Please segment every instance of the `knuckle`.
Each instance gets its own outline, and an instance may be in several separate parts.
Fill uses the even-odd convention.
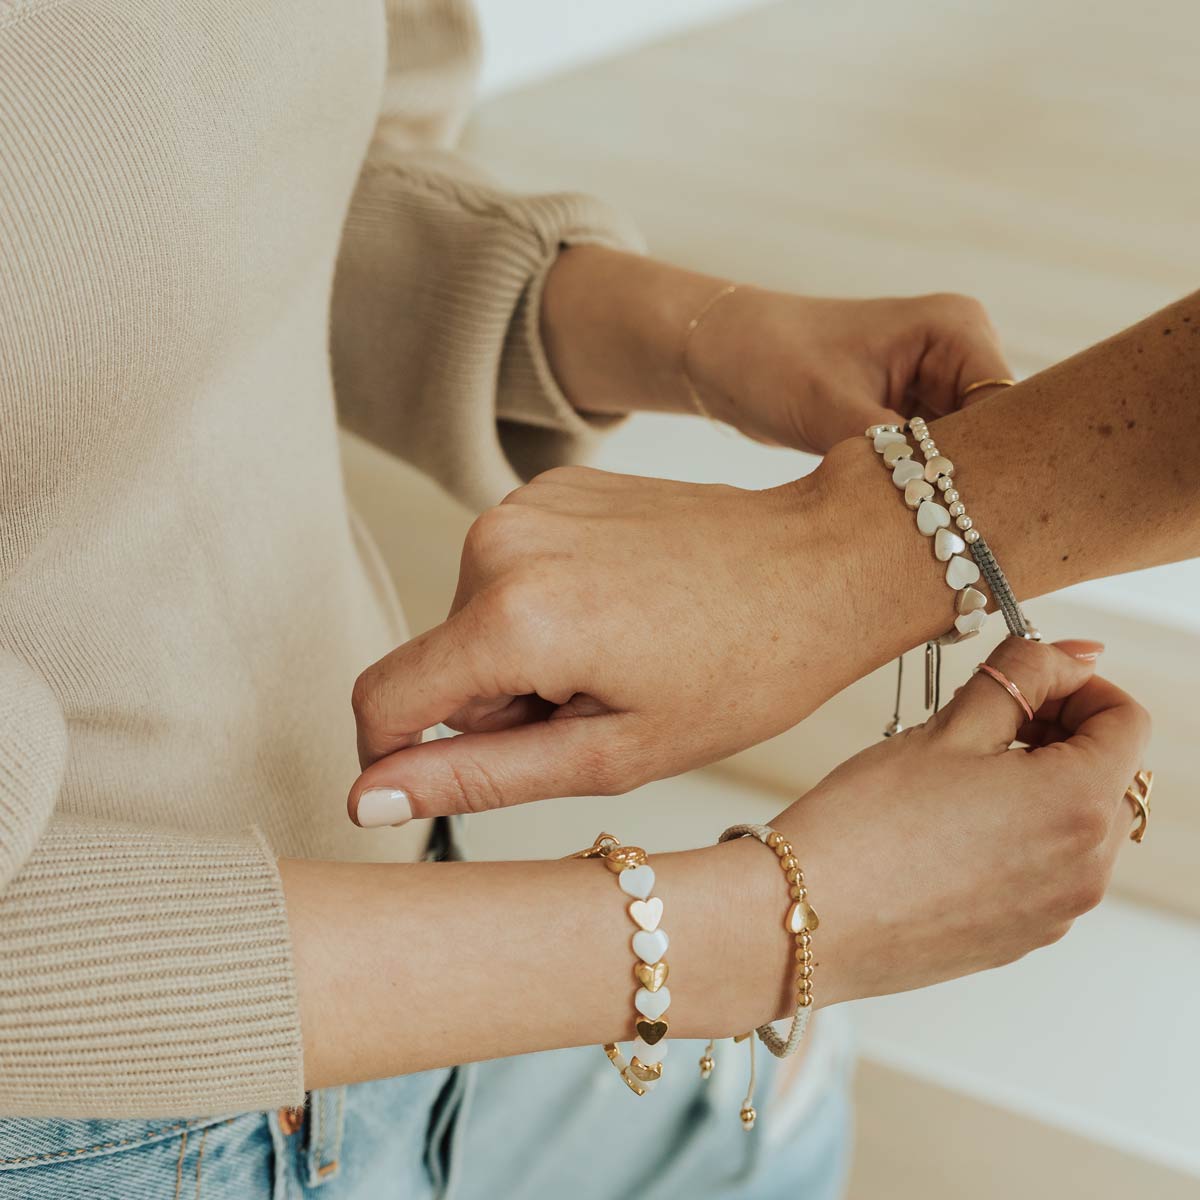
[[[359,725],[369,723],[376,710],[378,699],[378,692],[372,668],[367,668],[355,679],[351,694],[351,706]]]
[[[529,483],[529,487],[542,486],[577,486],[586,482],[591,477],[599,473],[595,469],[576,465],[565,465],[551,468],[536,475]]]
[[[1102,900],[1107,890],[1107,874],[1097,861],[1092,861],[1074,873],[1066,887],[1063,899],[1063,907],[1069,917],[1074,918],[1094,909]]]
[[[1074,798],[1073,803],[1069,806],[1067,816],[1067,828],[1069,841],[1076,851],[1085,852],[1096,849],[1105,841],[1108,831],[1108,821],[1101,807],[1090,793],[1084,793]]]
[[[1048,922],[1036,942],[1036,947],[1046,947],[1057,943],[1063,939],[1071,929],[1073,925],[1073,920],[1068,919]]]
[[[929,298],[940,310],[953,318],[975,322],[989,323],[986,308],[980,300],[965,293],[953,292],[940,292]]]
[[[507,541],[511,525],[508,514],[513,510],[503,507],[497,507],[487,510],[477,516],[468,529],[464,542],[463,558],[475,561],[485,561],[494,556],[495,552]]]

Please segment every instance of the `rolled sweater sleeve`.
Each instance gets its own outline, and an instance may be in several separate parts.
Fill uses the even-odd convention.
[[[54,814],[68,751],[67,730],[57,701],[41,678],[12,655],[0,658],[0,1114],[12,1116],[189,1116],[258,1109],[301,1101],[304,1092],[300,1030],[285,907],[275,860],[258,831],[204,836]]]
[[[390,5],[392,51],[380,122],[345,224],[333,297],[330,346],[341,423],[427,472],[472,507],[488,506],[537,471],[580,457],[611,419],[584,417],[575,410],[553,379],[539,335],[539,314],[543,283],[562,246],[589,243],[640,251],[641,239],[630,223],[598,199],[574,193],[519,195],[501,189],[444,146],[456,130],[478,45],[474,22],[463,5]],[[409,66],[410,60],[441,61],[436,90]]]

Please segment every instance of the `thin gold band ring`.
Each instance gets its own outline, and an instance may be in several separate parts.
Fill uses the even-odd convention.
[[[991,387],[1010,387],[1016,385],[1016,380],[1009,378],[992,378],[977,381],[970,384],[963,389],[960,395],[960,400],[964,400],[974,392],[981,389]]]

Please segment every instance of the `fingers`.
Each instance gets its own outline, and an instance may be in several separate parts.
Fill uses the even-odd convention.
[[[921,363],[916,396],[920,404],[934,414],[943,415],[994,393],[992,388],[979,388],[964,400],[963,393],[971,384],[985,380],[1011,378],[1012,372],[1001,350],[996,332],[983,305],[971,297],[954,294],[928,296],[930,345]]]
[[[644,781],[633,774],[626,714],[608,714],[600,716],[559,718],[493,733],[471,734],[424,743],[377,760],[364,770],[349,794],[348,809],[351,819],[360,824],[397,824],[408,818],[483,811],[551,797],[624,792]]]
[[[1038,719],[1047,719],[1046,706],[1060,702],[1083,686],[1092,677],[1095,667],[1094,648],[1098,643],[1065,642],[1060,645],[1043,645],[1011,636],[997,646],[988,659],[988,665],[1012,682],[1025,697]],[[1001,752],[1009,747],[1027,721],[1022,705],[991,675],[978,671],[939,714],[931,725],[937,734],[953,739],[958,745],[987,753]]]
[[[400,646],[363,672],[355,683],[352,698],[357,725],[360,764],[365,766],[384,756],[419,742],[421,733],[480,698],[509,696],[527,691],[505,669],[514,658],[502,628],[482,620],[477,609],[468,605],[437,627]]]
[[[1142,762],[1150,734],[1150,720],[1148,712],[1127,693],[1109,681],[1099,677],[1093,677],[1063,701],[1055,722],[1064,736],[1062,740],[1033,752],[1034,756],[1065,750],[1087,758],[1117,794],[1122,794]]]

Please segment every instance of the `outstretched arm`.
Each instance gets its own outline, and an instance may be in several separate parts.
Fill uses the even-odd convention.
[[[1019,732],[1020,710],[1007,693],[979,675],[933,721],[861,753],[773,822],[795,847],[821,924],[813,937],[815,1004],[917,987],[1006,962],[1059,937],[1077,914],[1098,901],[1133,816],[1121,796],[1145,745],[1147,717],[1128,697],[1094,675],[1083,645],[1039,646],[1009,638],[991,658],[1038,707],[1051,743],[1028,753],[1006,749]],[[629,919],[611,874],[598,862],[575,861],[393,865],[292,861],[281,863],[294,948],[305,1048],[305,1079],[310,1088],[531,1051],[630,1038],[634,982]],[[651,858],[667,931],[671,1037],[727,1036],[794,1009],[794,949],[782,921],[790,900],[783,876],[763,845],[749,840]]]
[[[364,773],[350,793],[351,815],[366,789],[398,789],[413,816],[505,805],[554,796],[620,791],[713,761],[790,727],[853,680],[951,625],[953,603],[939,567],[865,438],[840,443],[813,475],[768,492],[677,484],[579,469],[549,472],[479,519],[467,540],[454,610],[446,623],[394,651],[362,675],[355,692]],[[1200,413],[1200,296],[1192,296],[1048,371],[931,425],[939,447],[957,464],[962,497],[1022,600],[1080,581],[1200,554],[1200,483],[1194,433]],[[420,733],[440,720],[467,732],[461,737],[418,746]]]

